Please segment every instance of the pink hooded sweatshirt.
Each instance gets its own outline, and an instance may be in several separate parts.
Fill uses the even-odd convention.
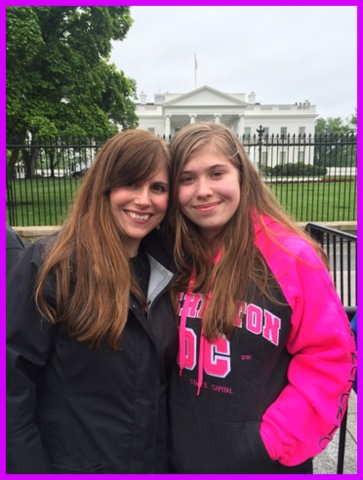
[[[204,339],[201,323],[203,296],[197,293],[181,293],[179,297],[180,343],[178,362],[171,379],[170,400],[172,442],[172,465],[178,473],[305,473],[304,463],[321,452],[333,437],[341,422],[355,375],[357,361],[355,343],[345,311],[333,285],[331,276],[310,244],[270,218],[262,217],[266,229],[255,221],[255,242],[276,280],[271,285],[280,304],[250,292],[246,301],[241,303],[233,334],[229,340],[223,336],[211,343]]]
[[[281,287],[292,310],[291,329],[285,347],[292,356],[287,373],[289,383],[263,415],[260,430],[263,441],[271,458],[285,465],[295,465],[320,453],[327,445],[339,427],[346,408],[350,391],[355,377],[357,356],[354,339],[343,306],[336,292],[330,275],[312,249],[304,240],[290,234],[282,227],[272,220],[264,218],[265,225],[282,244],[298,258],[285,254],[277,244],[268,240],[261,226],[256,225],[256,244],[261,251]],[[322,292],[323,296],[317,295],[316,289]]]

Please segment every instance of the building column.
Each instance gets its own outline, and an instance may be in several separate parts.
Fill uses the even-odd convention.
[[[240,139],[242,139],[244,133],[245,123],[245,116],[243,115],[239,115],[239,117],[237,127],[237,134]]]
[[[165,115],[165,138],[167,142],[171,133],[171,115]]]
[[[196,121],[196,116],[195,114],[191,114],[189,115],[190,119],[190,124],[194,124]]]

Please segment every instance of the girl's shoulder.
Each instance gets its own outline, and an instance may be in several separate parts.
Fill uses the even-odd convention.
[[[261,216],[262,225],[258,222],[254,221],[255,229],[255,243],[262,253],[271,256],[278,255],[279,259],[286,256],[307,262],[313,264],[321,266],[322,262],[317,252],[311,243],[306,239],[304,235],[291,230],[277,221],[269,217]]]

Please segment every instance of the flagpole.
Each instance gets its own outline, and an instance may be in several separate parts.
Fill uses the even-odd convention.
[[[196,53],[195,55],[195,90],[196,88],[196,78],[197,66]]]

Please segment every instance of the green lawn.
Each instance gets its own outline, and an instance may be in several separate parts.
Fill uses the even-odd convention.
[[[81,178],[37,178],[32,180],[27,179],[13,180],[11,184],[12,191],[7,196],[7,221],[14,226],[37,226],[58,225],[62,224],[67,215],[77,190],[81,182]]]
[[[299,183],[271,184],[270,188],[279,201],[285,208],[298,221],[304,222],[329,221],[356,221],[356,182],[336,181],[338,182],[319,182]]]
[[[64,220],[77,190],[81,182],[81,178],[38,178],[32,180],[24,179],[12,180],[11,189],[8,193],[7,220],[12,226],[33,226],[60,225]],[[337,181],[339,182],[323,182],[270,184],[270,188],[280,202],[295,219],[302,222],[331,221],[356,221],[356,184],[352,182]]]

